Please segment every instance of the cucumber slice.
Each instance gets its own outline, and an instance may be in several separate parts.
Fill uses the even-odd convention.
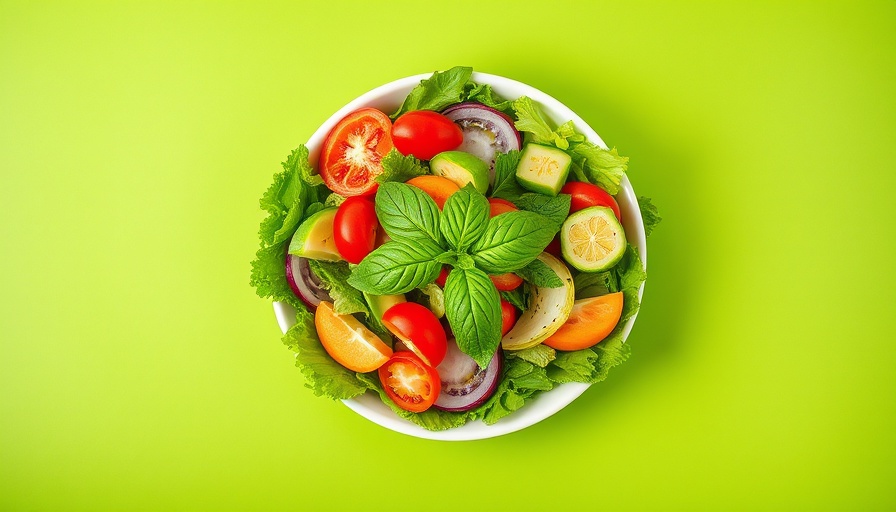
[[[562,226],[560,232],[561,248],[564,259],[578,270],[585,272],[595,272],[607,270],[616,264],[622,257],[626,248],[626,240],[623,228],[617,219],[612,209],[606,207],[594,206],[579,211],[569,216]]]
[[[566,152],[554,147],[529,142],[524,148],[516,172],[516,176],[520,185],[529,190],[547,195],[556,196],[565,183],[570,170],[571,158]]]
[[[485,194],[489,185],[489,165],[478,158],[470,154],[458,151],[448,151],[437,154],[430,162],[431,174],[447,178],[462,188],[468,183],[472,183],[479,193]]]

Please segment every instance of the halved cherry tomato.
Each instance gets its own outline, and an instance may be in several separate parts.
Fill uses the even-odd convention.
[[[511,202],[503,199],[497,198],[489,198],[490,213],[490,217],[494,217],[500,214],[513,211],[517,211],[519,209]]]
[[[517,319],[517,309],[509,302],[501,298],[502,326],[502,337],[508,333],[513,327]]]
[[[319,162],[319,172],[327,187],[345,197],[375,193],[377,186],[376,177],[382,173],[381,159],[394,147],[391,136],[391,121],[387,115],[375,108],[363,108],[350,114],[340,121],[328,135],[324,143]]]
[[[437,372],[433,367],[427,365],[414,353],[406,351],[394,352],[390,359],[378,369],[379,379],[388,397],[401,408],[411,412],[422,412],[426,410],[435,402],[441,391],[441,381]]]
[[[440,287],[444,288],[449,272],[449,267],[443,266],[435,282]]]
[[[404,343],[409,349],[415,353],[429,366],[436,367],[441,363],[447,353],[447,337],[444,329],[436,316],[428,308],[413,302],[405,302],[394,305],[385,312],[382,317],[382,324]]]
[[[498,291],[511,291],[515,289],[523,283],[523,279],[517,275],[512,273],[504,273],[506,274],[492,275],[489,276]]]
[[[405,183],[420,189],[432,198],[440,210],[442,210],[447,199],[454,193],[461,189],[456,184],[448,179],[441,176],[430,175],[416,176]]]
[[[459,126],[446,116],[433,111],[420,110],[405,113],[397,119],[392,127],[392,138],[397,150],[404,155],[411,155],[422,160],[429,160],[439,153],[455,149],[460,146],[463,141],[463,133]]]
[[[334,241],[337,249],[344,259],[350,263],[357,264],[375,248],[377,240],[377,233],[379,225],[375,210],[375,203],[371,198],[363,196],[353,196],[347,198],[338,208],[334,218]]]
[[[567,182],[561,189],[561,193],[571,194],[571,202],[570,213],[576,212],[588,207],[597,206],[602,206],[611,208],[619,221],[621,222],[621,213],[617,203],[613,196],[598,186],[589,183],[579,182]]]

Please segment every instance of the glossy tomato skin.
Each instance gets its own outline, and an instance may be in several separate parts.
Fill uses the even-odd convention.
[[[502,337],[508,333],[513,327],[517,319],[517,309],[509,302],[501,298],[502,326]]]
[[[463,141],[463,133],[458,125],[446,116],[433,111],[420,110],[405,113],[397,119],[392,127],[391,135],[396,149],[404,155],[411,155],[422,160],[429,160],[439,153],[455,149],[460,146]]]
[[[379,378],[384,390],[389,398],[397,405],[403,409],[412,412],[422,412],[428,409],[439,396],[441,389],[441,381],[437,372],[433,367],[426,365],[414,352],[404,351],[394,353],[390,359],[378,369]]]
[[[343,258],[350,263],[357,264],[375,248],[377,241],[377,233],[379,229],[379,223],[375,211],[375,204],[372,198],[365,196],[353,196],[347,198],[338,208],[334,218],[334,241],[337,249]]]
[[[429,366],[436,367],[441,363],[447,353],[447,336],[439,320],[428,308],[413,302],[405,302],[394,305],[383,314],[382,321],[384,326],[404,343],[408,348],[419,356]]]
[[[444,288],[450,271],[448,266],[443,266],[440,271],[439,275],[435,281],[436,284],[442,288]]]
[[[494,217],[501,214],[513,211],[517,211],[519,209],[511,202],[503,199],[497,198],[488,199],[490,210],[490,217]]]
[[[324,142],[319,161],[319,173],[329,189],[345,197],[374,194],[378,185],[375,179],[382,171],[381,161],[393,147],[391,135],[392,123],[387,115],[375,108],[362,108],[346,116],[331,130]]]
[[[506,274],[492,275],[489,276],[498,291],[511,291],[517,288],[523,283],[523,279],[514,273],[504,273]]]
[[[569,194],[571,198],[570,214],[592,206],[602,206],[611,208],[619,221],[621,222],[621,213],[618,205],[614,197],[598,186],[589,183],[579,182],[567,182],[561,189],[561,193]]]

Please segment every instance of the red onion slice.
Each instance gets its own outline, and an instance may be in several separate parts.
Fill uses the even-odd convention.
[[[434,405],[438,409],[457,412],[470,410],[484,403],[496,390],[502,367],[502,358],[500,348],[495,354],[485,369],[481,368],[471,357],[463,353],[458,347],[454,339],[449,339],[446,357],[436,369],[441,379],[441,391]]]
[[[496,155],[500,153],[506,153],[512,150],[521,150],[521,138],[519,132],[515,129],[513,120],[505,114],[493,108],[474,102],[465,102],[448,107],[442,113],[461,127],[464,135],[464,141],[457,150],[469,153],[481,159],[490,165],[491,177],[491,184],[494,180],[493,169]]]
[[[314,310],[319,305],[321,301],[331,301],[333,300],[323,287],[319,278],[311,269],[306,258],[288,254],[286,260],[286,277],[291,289],[310,309]]]

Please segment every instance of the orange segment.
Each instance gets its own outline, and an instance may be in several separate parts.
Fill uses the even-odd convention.
[[[365,373],[375,370],[388,361],[392,354],[392,349],[387,345],[375,334],[354,317],[350,315],[339,315],[334,312],[332,303],[324,301],[320,303],[315,314],[315,326],[322,345],[331,357],[345,367],[353,371]]]
[[[440,210],[443,209],[446,200],[454,193],[461,189],[454,182],[444,177],[432,175],[425,175],[409,179],[406,183],[422,190],[434,200]]]
[[[545,340],[544,344],[557,350],[566,351],[572,351],[588,348],[598,343],[611,333],[620,320],[623,306],[623,292],[618,292],[596,297],[577,300],[575,303],[568,319],[554,334]]]

